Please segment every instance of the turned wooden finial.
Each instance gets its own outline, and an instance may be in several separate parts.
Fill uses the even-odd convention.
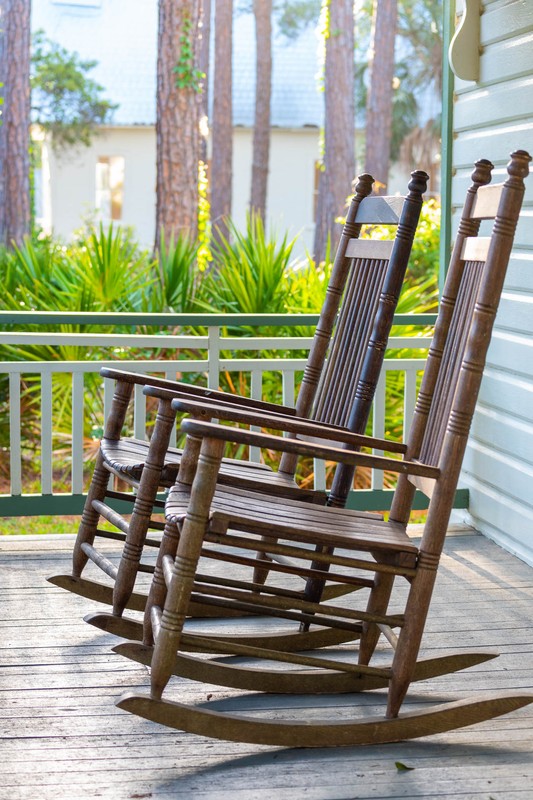
[[[364,174],[359,175],[354,183],[354,194],[359,196],[363,198],[367,196],[371,193],[374,181],[373,176],[367,173],[362,173]]]
[[[531,157],[527,151],[522,150],[518,150],[511,153],[510,158],[507,168],[508,174],[514,178],[518,178],[523,181],[527,176],[529,172],[529,162],[531,161]]]
[[[411,173],[411,178],[409,182],[408,187],[409,193],[417,195],[422,195],[426,191],[427,187],[427,183],[429,179],[429,175],[424,171],[420,170],[416,170]]]

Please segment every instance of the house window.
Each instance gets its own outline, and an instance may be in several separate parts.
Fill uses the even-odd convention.
[[[96,166],[96,191],[95,206],[103,220],[122,220],[125,160],[122,156],[99,156]]]

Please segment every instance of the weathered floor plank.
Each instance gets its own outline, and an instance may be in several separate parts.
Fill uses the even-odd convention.
[[[81,619],[97,605],[45,583],[46,575],[68,570],[72,537],[0,537],[0,800],[100,798],[187,798],[281,800],[329,800],[425,797],[464,800],[531,800],[533,782],[533,706],[475,727],[414,741],[384,746],[311,751],[232,744],[171,731],[119,711],[113,701],[124,691],[147,686],[148,670],[111,653],[114,638],[88,626]],[[490,692],[533,687],[533,570],[479,535],[450,536],[423,645],[425,657],[458,649],[499,650],[501,657],[454,676],[445,676],[415,686],[410,706]],[[368,713],[376,703],[375,694],[358,697],[285,698],[248,694],[243,697],[232,691],[181,680],[178,691],[185,702],[208,703],[212,708],[240,710],[244,701],[251,714],[267,711],[273,716],[281,712],[311,720],[333,711],[344,718],[360,707]],[[398,761],[413,769],[402,771],[395,766]]]

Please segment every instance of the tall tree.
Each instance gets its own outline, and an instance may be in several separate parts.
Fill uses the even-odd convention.
[[[255,110],[252,163],[251,193],[250,206],[251,210],[258,214],[264,222],[266,214],[267,188],[269,168],[271,104],[272,69],[272,0],[254,0],[254,8],[256,35],[256,75]]]
[[[387,190],[390,159],[392,128],[393,94],[393,82],[395,70],[395,60],[394,56],[398,13],[397,0],[373,0],[373,16],[369,90],[367,95],[366,120],[365,171],[371,174],[379,183],[374,185],[382,195]]]
[[[97,65],[97,61],[81,59],[77,53],[68,51],[60,45],[46,38],[42,30],[36,32],[32,38],[31,75],[31,94],[32,120],[51,136],[52,147],[57,151],[79,145],[89,146],[101,125],[109,122],[112,112],[119,106],[103,98],[104,88],[87,75]]]
[[[355,114],[354,91],[354,24],[352,0],[324,0],[323,11],[325,18],[325,56],[324,79],[325,101],[324,149],[323,167],[319,179],[314,247],[314,256],[317,261],[324,260],[328,238],[332,249],[336,247],[340,234],[340,227],[334,220],[343,213],[355,173]]]
[[[200,23],[201,13],[201,0],[159,0],[156,143],[157,152],[156,207],[156,233],[155,250],[159,249],[162,228],[167,236],[185,231],[196,237],[198,221],[198,171],[200,155],[199,117],[203,75],[200,69],[201,33]]]
[[[226,237],[228,233],[227,221],[231,213],[232,199],[232,146],[233,142],[232,97],[232,54],[233,0],[217,0],[215,10],[215,48],[214,61],[212,133],[212,156],[210,177],[211,197],[211,218],[214,228],[215,239],[218,232]]]
[[[23,237],[30,233],[30,167],[29,144],[30,112],[30,22],[31,0],[2,0],[1,11],[0,80],[2,84],[3,99],[0,132],[0,241],[9,244],[13,242],[21,244]]]
[[[211,29],[212,5],[211,0],[202,0],[201,17],[201,39],[200,62],[200,69],[203,74],[203,84],[200,101],[201,108],[200,113],[201,155],[201,159],[204,164],[207,164],[207,143],[209,132],[209,109],[208,105],[209,91],[208,81],[209,75],[210,51]]]

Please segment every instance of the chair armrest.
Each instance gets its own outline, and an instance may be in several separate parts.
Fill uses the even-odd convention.
[[[100,370],[101,376],[119,381],[141,385],[174,393],[173,396],[190,396],[223,403],[227,403],[238,407],[245,406],[253,409],[276,412],[282,415],[295,415],[294,408],[235,395],[221,391],[175,381],[160,378],[140,373],[133,373],[105,367]],[[166,395],[167,399],[171,399],[170,395]],[[146,390],[146,394],[151,393]]]
[[[408,461],[369,454],[328,445],[318,445],[296,439],[276,436],[202,421],[192,418],[186,418],[181,425],[181,431],[194,436],[221,439],[225,441],[256,446],[276,451],[295,453],[300,456],[305,455],[355,466],[364,466],[391,471],[404,474],[415,475],[437,479],[440,474],[439,468],[423,464],[417,461]]]
[[[277,430],[296,435],[299,440],[318,444],[335,442],[349,445],[354,449],[364,447],[402,454],[407,450],[406,444],[379,439],[361,434],[353,433],[347,429],[297,417],[290,417],[268,412],[259,412],[245,408],[237,408],[222,404],[177,397],[172,402],[172,406],[175,410],[190,414],[196,418],[208,421],[213,418],[232,422]],[[155,392],[150,388],[145,393],[152,395],[163,396],[160,391]]]

